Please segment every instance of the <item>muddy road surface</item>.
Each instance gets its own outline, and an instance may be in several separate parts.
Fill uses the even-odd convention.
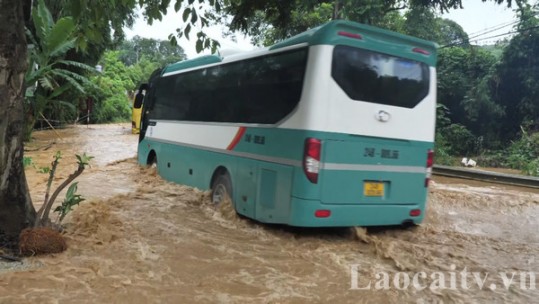
[[[162,180],[152,168],[140,168],[135,161],[137,136],[130,134],[129,125],[74,126],[56,132],[42,131],[34,133],[35,140],[26,146],[26,156],[32,157],[33,165],[26,170],[34,204],[38,207],[44,196],[47,177],[40,168],[48,166],[56,151],[62,151],[63,157],[54,183],[58,184],[77,168],[74,154],[88,153],[93,156],[92,165],[79,179],[79,191],[86,199],[65,220],[68,250],[60,254],[26,258],[20,267],[0,266],[0,303],[368,303],[539,303],[539,194],[524,188],[509,188],[498,185],[466,185],[465,181],[437,180],[431,185],[426,221],[413,229],[391,228],[304,229],[262,224],[237,217],[228,205],[216,210],[208,201],[208,193]]]

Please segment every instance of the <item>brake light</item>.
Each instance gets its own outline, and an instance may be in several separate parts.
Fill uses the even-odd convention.
[[[419,209],[412,209],[414,210],[410,210],[409,215],[413,217],[416,217],[421,215],[421,210]]]
[[[432,175],[432,169],[434,162],[434,151],[430,149],[429,149],[427,153],[427,159],[426,168],[427,168],[426,172],[425,187],[428,187],[431,175]]]
[[[362,39],[362,36],[360,34],[347,32],[341,31],[340,32],[339,30],[338,35],[350,38],[358,39]]]
[[[315,217],[320,218],[325,218],[330,217],[331,213],[331,211],[329,210],[320,209],[315,211]]]
[[[426,56],[430,55],[430,52],[426,50],[419,48],[415,47],[417,48],[413,48],[412,50],[413,52],[425,55],[428,55]]]
[[[320,139],[311,138],[307,138],[305,141],[303,161],[303,166],[304,172],[306,176],[309,181],[315,184],[317,184],[320,167],[321,143]]]

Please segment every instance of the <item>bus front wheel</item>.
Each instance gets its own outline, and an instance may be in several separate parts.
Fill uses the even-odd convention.
[[[157,158],[156,153],[152,150],[148,156],[147,160],[147,164],[149,167],[156,168],[157,166]]]
[[[228,200],[232,203],[232,187],[230,178],[227,172],[216,177],[211,187],[212,192],[211,193],[211,200],[215,205],[219,205]]]

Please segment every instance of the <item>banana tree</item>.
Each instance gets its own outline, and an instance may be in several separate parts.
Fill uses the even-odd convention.
[[[45,5],[44,0],[39,0],[37,7],[32,14],[32,20],[35,31],[26,30],[28,39],[32,44],[29,48],[29,68],[25,76],[26,91],[25,96],[26,127],[24,139],[29,140],[37,118],[43,115],[44,111],[51,108],[67,108],[73,112],[76,111],[76,105],[72,102],[61,100],[67,91],[74,90],[84,95],[84,84],[92,85],[84,72],[94,73],[94,68],[83,63],[65,59],[66,53],[75,47],[76,41],[74,34],[77,26],[71,17],[62,17],[55,22],[50,12]]]

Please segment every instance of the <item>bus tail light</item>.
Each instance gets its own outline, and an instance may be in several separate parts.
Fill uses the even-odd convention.
[[[326,218],[331,216],[331,210],[320,209],[315,211],[315,217],[320,218]]]
[[[312,183],[316,184],[318,180],[318,177],[320,169],[321,142],[319,139],[311,138],[307,138],[305,142],[304,151],[303,162],[303,166],[304,172],[308,180]]]
[[[358,39],[362,39],[363,38],[360,34],[348,32],[342,31],[340,31],[339,30],[338,35],[350,38]]]
[[[410,210],[409,215],[413,217],[416,217],[421,215],[421,209],[412,209],[414,210]]]
[[[434,151],[430,149],[429,149],[427,153],[427,159],[426,168],[427,168],[426,172],[425,187],[428,187],[429,183],[432,173],[432,169],[434,162]]]
[[[430,52],[426,50],[419,48],[415,47],[417,48],[413,48],[412,52],[413,50],[413,52],[425,55],[428,55],[426,56],[430,55]]]

